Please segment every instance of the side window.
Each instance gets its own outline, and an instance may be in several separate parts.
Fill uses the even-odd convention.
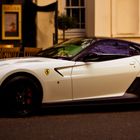
[[[101,42],[97,44],[94,46],[93,47],[91,50],[93,52],[99,55],[118,55],[129,56],[129,48],[127,44],[119,42],[114,42],[116,41],[112,42],[108,42],[108,41],[106,42]]]
[[[92,44],[94,45],[92,46],[91,47],[86,53],[83,58],[83,61],[88,62],[97,62],[104,61],[113,60],[126,57],[130,56],[130,49],[128,45],[129,44],[123,43],[125,42],[111,41],[101,41],[96,44]]]
[[[112,41],[109,40],[105,41],[101,41],[95,44],[93,42],[93,45],[84,53],[83,54],[79,59],[81,61],[89,62],[102,61],[113,60],[127,57],[136,55],[140,54],[140,51],[138,50],[134,47],[129,44],[129,43],[121,41]]]
[[[139,55],[140,53],[140,51],[137,49],[131,46],[128,48],[130,49],[129,53],[130,51],[130,56]]]

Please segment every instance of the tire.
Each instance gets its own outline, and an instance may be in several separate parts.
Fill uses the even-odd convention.
[[[41,106],[42,100],[42,91],[40,85],[34,80],[25,76],[17,76],[8,81],[5,85],[3,89],[3,100],[5,104],[5,108],[9,111],[17,115],[22,116],[26,116],[31,114],[38,110]]]

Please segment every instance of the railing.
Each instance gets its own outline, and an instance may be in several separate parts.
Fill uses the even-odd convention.
[[[24,56],[32,56],[36,54],[43,49],[41,48],[35,48],[25,47],[24,50]]]
[[[10,48],[6,48],[0,47],[0,59],[4,58],[19,57],[20,55],[20,48],[18,47]],[[36,54],[43,49],[39,48],[33,48],[25,47],[24,50],[24,54],[23,52],[24,56],[32,56]]]
[[[21,48],[0,48],[1,51],[0,52],[1,55],[0,56],[2,58],[8,58],[15,57],[19,57],[20,49]]]

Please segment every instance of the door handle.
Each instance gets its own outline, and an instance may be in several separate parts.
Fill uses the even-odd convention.
[[[133,60],[131,63],[130,61],[130,65],[135,65],[135,62]]]

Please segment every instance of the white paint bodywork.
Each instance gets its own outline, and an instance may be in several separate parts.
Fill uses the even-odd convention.
[[[112,97],[123,96],[125,92],[136,77],[136,76],[138,73],[140,67],[138,62],[135,59],[131,58],[124,58],[126,59],[115,60],[100,62],[91,62],[84,64],[86,65],[81,66],[78,68],[74,68],[72,73],[73,85],[73,91],[74,99],[91,98],[97,98]],[[78,65],[78,63],[75,64]]]
[[[78,62],[62,60],[43,58],[26,58],[3,60],[0,61],[0,86],[6,78],[12,74],[19,72],[26,72],[31,74],[35,76],[40,82],[42,86],[43,90],[43,103],[49,103],[66,101],[86,99],[102,98],[113,97],[123,96],[126,91],[131,84],[134,80],[139,74],[140,70],[140,56],[136,56],[132,57],[102,62]],[[44,72],[49,69],[49,73],[47,74]]]

